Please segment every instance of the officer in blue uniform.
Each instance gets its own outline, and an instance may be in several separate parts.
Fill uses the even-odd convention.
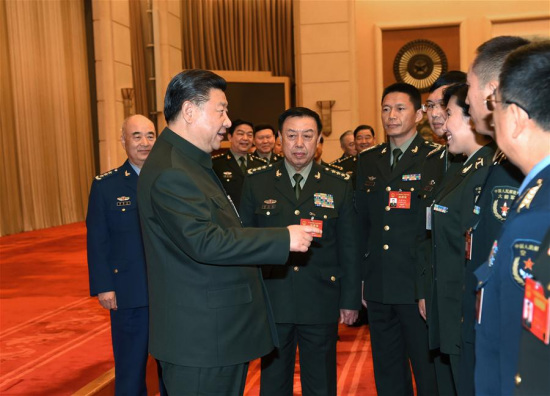
[[[123,121],[121,141],[129,159],[120,167],[95,177],[91,188],[86,221],[87,229],[87,248],[90,289],[91,296],[97,296],[102,307],[110,310],[112,340],[115,365],[115,395],[147,395],[146,382],[146,367],[148,356],[148,325],[149,319],[146,265],[137,206],[137,185],[139,172],[156,139],[154,124],[144,116],[134,115]]]
[[[504,153],[526,176],[518,191],[518,196],[507,212],[507,218],[498,237],[494,242],[488,259],[475,273],[479,282],[480,302],[476,331],[476,354],[475,385],[476,395],[498,394],[508,395],[514,393],[514,379],[517,367],[520,339],[524,289],[537,266],[536,258],[543,239],[550,226],[550,103],[547,99],[550,94],[550,85],[540,83],[548,80],[550,69],[550,41],[522,46],[508,56],[501,70],[499,87],[487,100],[493,111],[497,142]],[[548,333],[548,323],[532,323],[531,329],[541,326],[542,331]],[[520,375],[515,382],[522,382]]]

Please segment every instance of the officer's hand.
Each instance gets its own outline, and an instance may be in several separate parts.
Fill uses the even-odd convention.
[[[289,231],[290,235],[290,252],[307,252],[313,238],[313,234],[321,232],[317,228],[309,226],[291,225],[287,227]]]
[[[352,310],[340,309],[340,323],[342,324],[351,325],[357,321],[358,317],[358,310]]]
[[[419,312],[423,319],[426,321],[426,308],[425,299],[419,299],[418,304]]]
[[[114,291],[111,291],[107,292],[99,293],[98,296],[99,302],[102,307],[106,309],[113,310],[117,310],[117,308],[116,295]]]

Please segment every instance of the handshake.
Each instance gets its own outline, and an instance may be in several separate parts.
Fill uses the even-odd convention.
[[[290,252],[306,252],[311,244],[314,236],[318,236],[322,231],[317,228],[313,226],[301,225],[291,225],[287,227],[289,231],[290,235]]]

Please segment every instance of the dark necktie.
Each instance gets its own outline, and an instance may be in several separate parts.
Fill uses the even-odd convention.
[[[395,148],[392,153],[393,153],[393,162],[391,168],[392,172],[394,170],[398,163],[400,158],[401,153],[402,155],[402,150],[399,148]]]
[[[243,157],[241,157],[239,158],[240,168],[243,174],[246,174],[247,169],[246,167],[245,158]]]
[[[295,181],[296,182],[294,188],[297,201],[300,197],[301,189],[300,183],[303,178],[301,174],[297,173],[293,176],[293,177]]]

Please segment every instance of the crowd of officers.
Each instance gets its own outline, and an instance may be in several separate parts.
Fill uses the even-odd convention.
[[[99,295],[103,307],[116,311],[132,286],[123,286],[123,275],[131,282],[149,277],[149,351],[158,361],[160,379],[169,395],[206,394],[243,395],[249,360],[261,357],[261,395],[292,396],[296,353],[299,347],[302,393],[307,396],[337,395],[336,350],[339,323],[354,325],[362,307],[367,309],[376,388],[379,395],[414,395],[413,376],[417,395],[469,395],[550,394],[550,263],[550,41],[532,43],[520,37],[498,36],[481,45],[468,72],[452,71],[441,76],[432,86],[425,104],[414,86],[399,82],[386,87],[381,98],[381,117],[387,142],[376,145],[374,128],[364,124],[341,135],[342,157],[329,164],[320,161],[322,124],[318,113],[300,106],[282,112],[276,127],[228,119],[224,79],[210,72],[194,70],[177,74],[168,87],[165,110],[168,126],[155,142],[147,137],[153,125],[136,115],[123,125],[123,144],[130,158],[121,168],[97,177],[92,188],[87,221],[91,295]],[[103,223],[116,212],[126,218],[138,194],[144,244],[136,246],[147,254],[136,269],[113,270],[108,234],[138,230],[137,216],[125,231]],[[111,311],[116,373],[143,369],[117,365],[120,338],[114,329],[124,327]],[[443,145],[424,139],[416,130],[424,114]],[[131,191],[120,191],[120,182],[107,188],[110,178],[136,176]],[[218,149],[226,131],[231,149],[213,156],[207,155]],[[113,190],[110,198],[99,198],[102,187]],[[128,143],[130,135],[137,137],[134,153]],[[117,384],[117,393],[124,394],[125,385]],[[137,174],[144,167],[136,194]],[[194,88],[203,102],[195,103]],[[100,200],[113,208],[100,209]],[[280,137],[280,153],[274,148]]]

